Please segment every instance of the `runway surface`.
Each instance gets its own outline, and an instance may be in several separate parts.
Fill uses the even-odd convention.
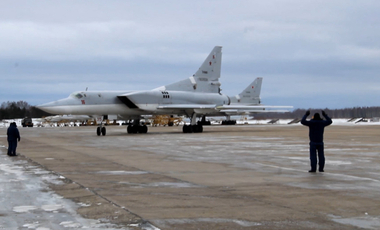
[[[27,225],[30,229],[54,229],[54,225],[66,229],[71,227],[59,224],[65,221],[61,213],[72,213],[71,222],[81,228],[88,227],[104,229],[120,228],[131,229],[380,229],[380,172],[379,145],[380,125],[333,125],[325,129],[326,168],[324,173],[309,173],[308,142],[308,128],[300,125],[239,125],[233,126],[205,126],[202,134],[182,134],[182,127],[149,127],[148,134],[127,134],[124,126],[107,126],[107,136],[96,136],[96,127],[30,128],[20,128],[22,138],[18,148],[19,157],[8,158],[2,148],[0,171],[17,166],[17,170],[29,175],[47,186],[41,189],[47,198],[35,205],[26,202],[16,205],[11,202],[6,203],[8,207],[0,209],[0,220],[4,218],[15,220],[10,222],[0,222],[0,228],[15,227],[16,222],[19,228],[32,223],[25,220],[27,215],[37,215],[44,211],[44,205],[62,205],[50,212],[52,225],[39,223],[35,226]],[[14,208],[20,206],[30,206],[37,207],[18,212]],[[2,177],[1,184],[13,185],[12,181]],[[0,145],[6,146],[6,136],[0,135]],[[43,176],[37,173],[28,173],[31,169],[44,171]],[[23,189],[27,194],[31,186],[25,185]],[[25,181],[17,182],[21,187]],[[7,129],[0,129],[4,134]],[[8,170],[8,175],[14,174]]]

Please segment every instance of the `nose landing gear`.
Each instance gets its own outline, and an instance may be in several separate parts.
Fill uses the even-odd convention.
[[[106,128],[102,126],[98,126],[100,127],[97,127],[97,135],[100,136],[100,135],[105,136],[106,134]]]

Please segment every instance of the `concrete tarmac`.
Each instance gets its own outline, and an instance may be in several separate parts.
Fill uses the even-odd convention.
[[[204,132],[200,134],[184,134],[181,127],[150,127],[147,134],[126,134],[126,126],[107,126],[107,136],[96,136],[96,127],[28,128],[19,128],[22,137],[18,149],[19,156],[13,159],[25,160],[61,177],[64,183],[56,183],[49,185],[58,195],[84,205],[77,210],[82,217],[92,219],[105,219],[118,226],[123,226],[127,229],[310,229],[380,229],[380,146],[379,142],[380,126],[374,125],[332,125],[325,129],[325,143],[326,165],[324,173],[309,173],[308,128],[299,125],[262,125],[204,126]],[[5,135],[0,140],[0,145],[7,145]]]

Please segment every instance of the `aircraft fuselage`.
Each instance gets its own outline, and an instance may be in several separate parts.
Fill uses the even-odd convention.
[[[136,91],[132,92],[118,91],[79,91],[73,93],[67,98],[37,106],[40,108],[52,114],[91,115],[119,115],[123,117],[130,117],[142,115],[157,114],[173,114],[186,115],[187,111],[183,108],[161,109],[159,107],[173,104],[178,105],[200,104],[207,105],[216,105],[214,106],[227,105],[231,102],[228,96],[217,93],[198,93],[182,91],[172,91],[150,90],[148,91]],[[216,112],[215,109],[209,112]]]

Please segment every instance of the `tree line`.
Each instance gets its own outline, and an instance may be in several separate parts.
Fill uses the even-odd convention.
[[[321,111],[324,110],[329,117],[334,118],[348,118],[346,119],[355,118],[369,118],[380,117],[380,107],[352,107],[354,108],[334,109],[327,109],[329,108],[322,109],[297,109],[291,112],[285,113],[261,113],[254,116],[255,118],[262,119],[273,119],[277,118],[284,119],[289,119],[302,118],[307,110],[311,111],[311,115],[317,112],[321,114]]]
[[[310,110],[312,115],[316,112],[320,112],[323,110],[332,118],[367,118],[380,117],[380,107],[354,107],[352,108],[336,109],[297,109],[291,112],[285,113],[260,113],[255,115],[255,118],[260,119],[276,119],[274,118],[283,119],[290,119],[301,118],[305,114],[307,110]],[[0,112],[0,120],[4,119],[23,118],[27,117],[34,118],[39,118],[52,115],[41,110],[31,105],[24,101],[11,102],[9,101],[1,103]]]
[[[23,118],[27,117],[32,118],[40,118],[42,117],[52,115],[39,109],[34,106],[29,105],[27,102],[23,101],[12,102],[8,101],[9,102],[4,102],[1,104],[0,111],[0,120],[5,119]]]

